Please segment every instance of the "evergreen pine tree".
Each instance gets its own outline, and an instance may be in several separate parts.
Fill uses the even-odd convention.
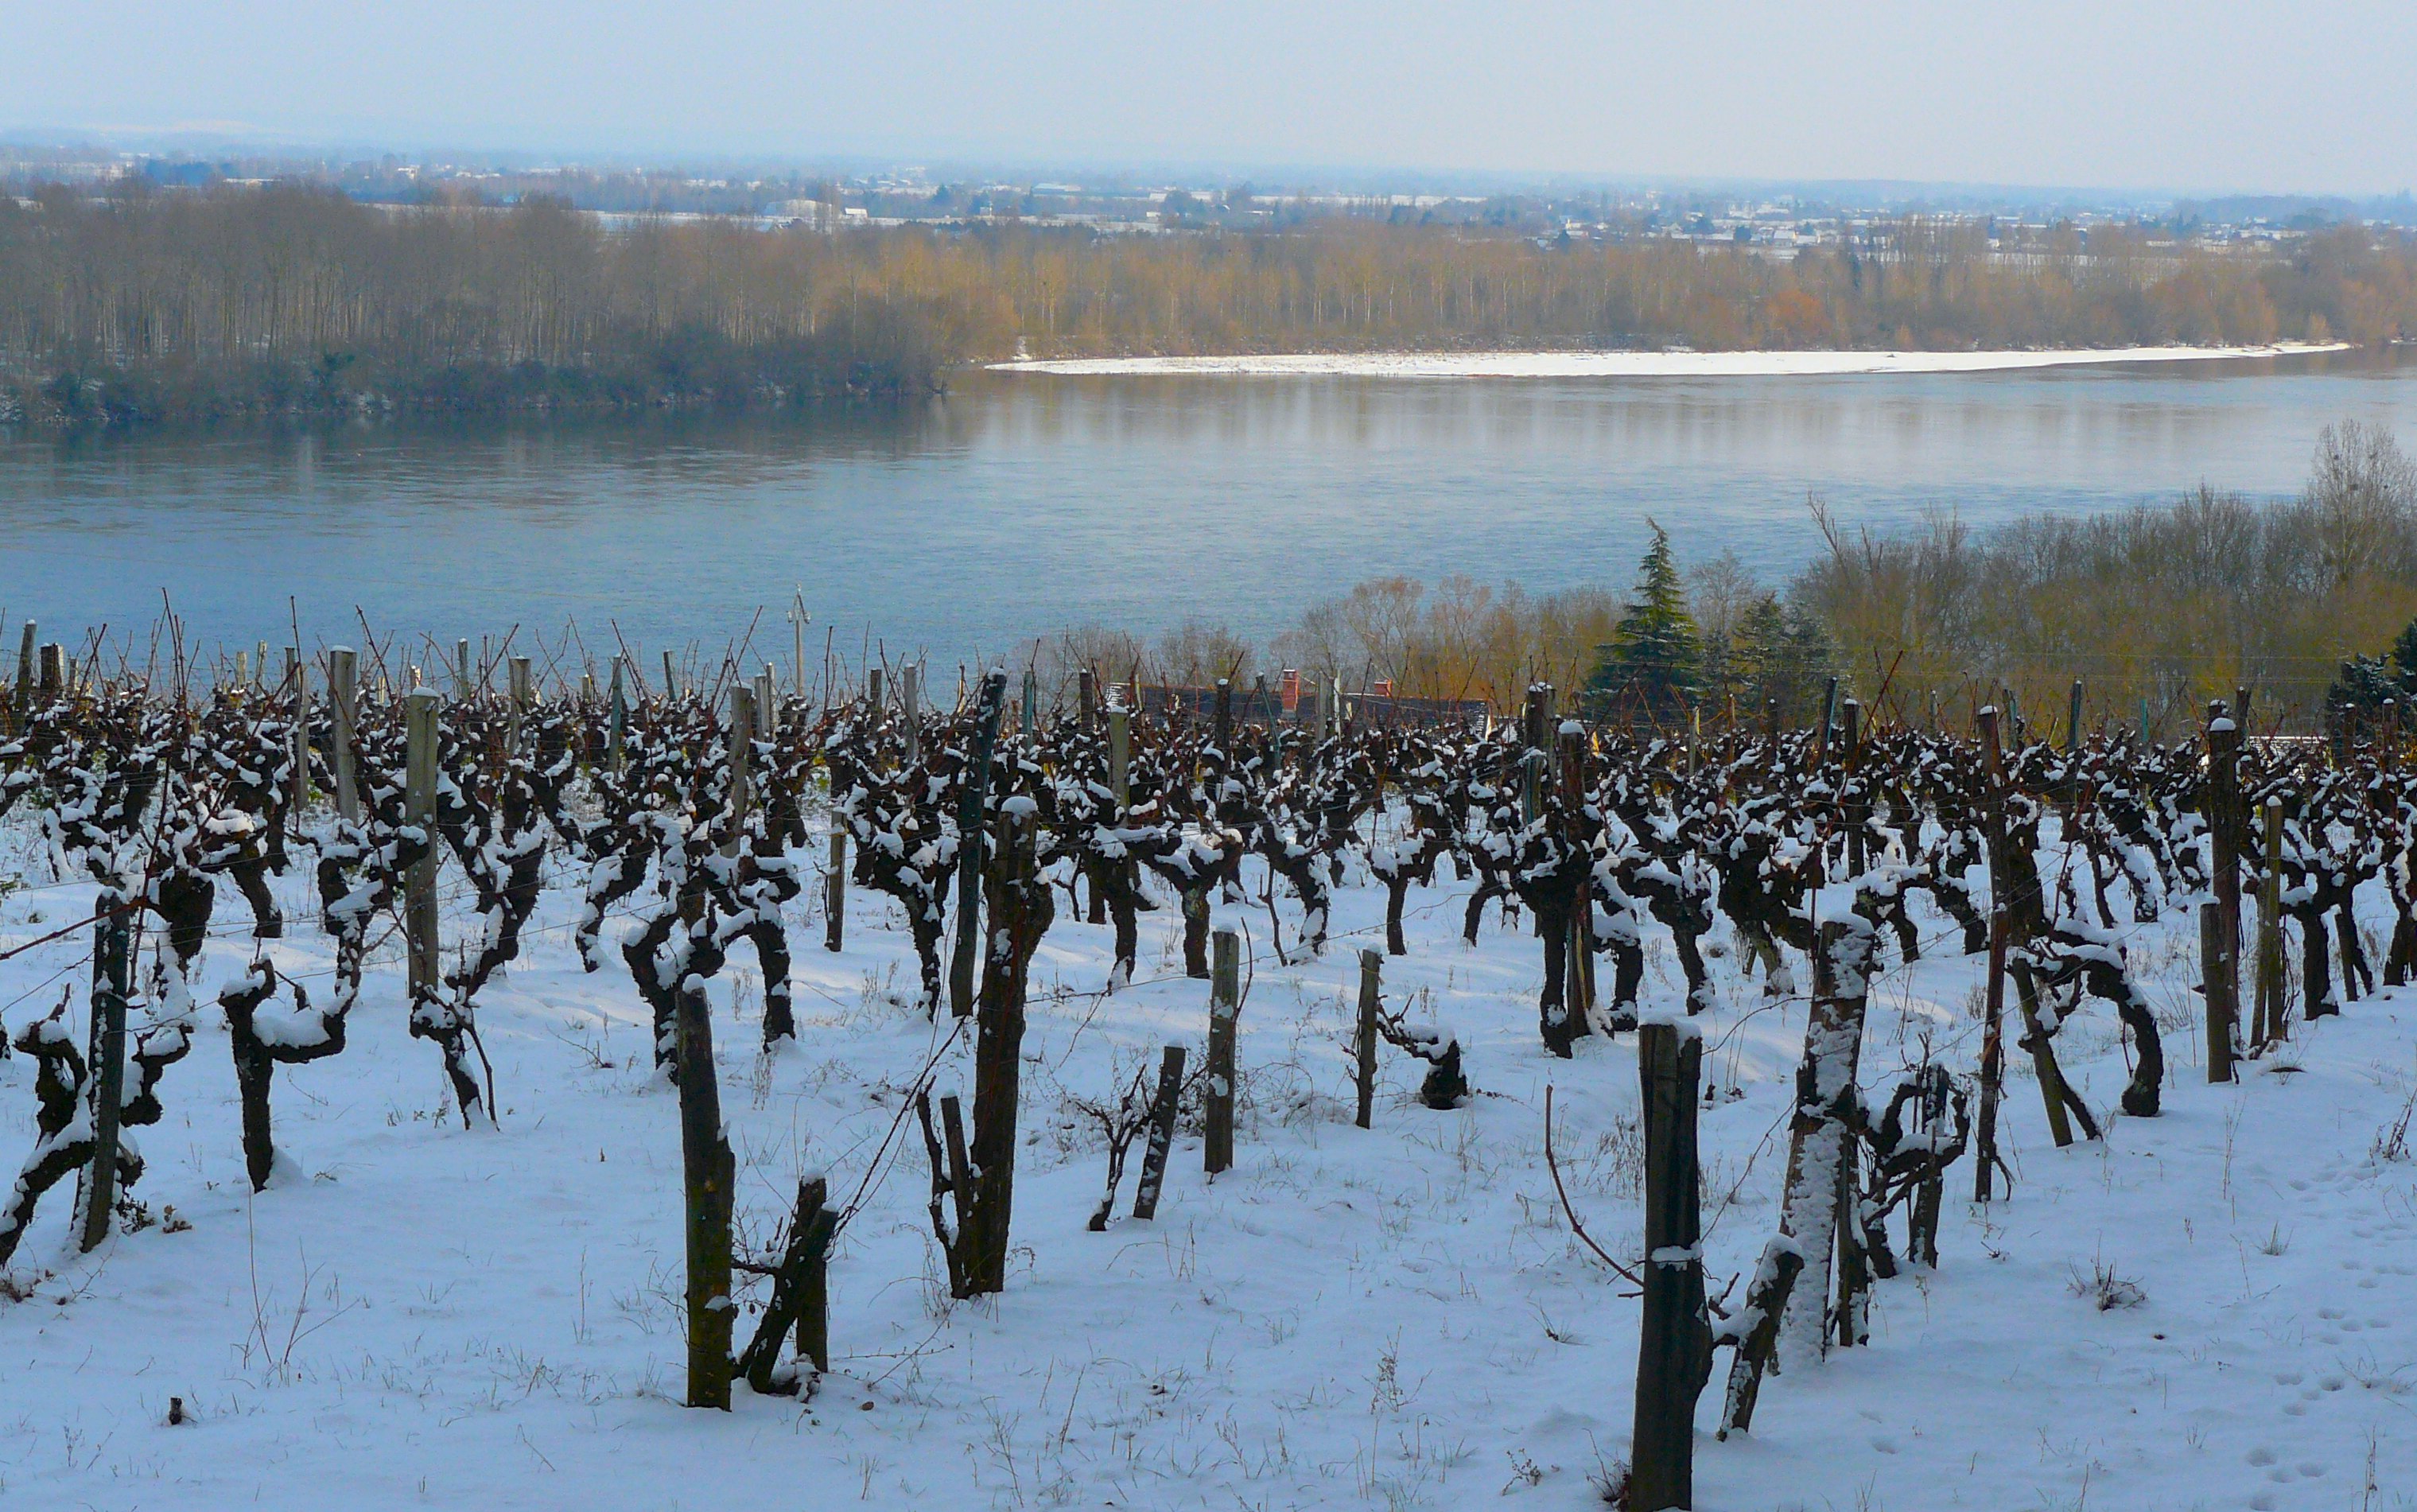
[[[1588,683],[1591,690],[1622,697],[1634,695],[1655,706],[1680,703],[1696,690],[1702,649],[1695,622],[1689,612],[1665,529],[1648,519],[1654,538],[1641,563],[1635,593]]]

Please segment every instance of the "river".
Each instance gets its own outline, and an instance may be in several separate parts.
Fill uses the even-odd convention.
[[[812,611],[814,664],[825,634],[950,662],[1028,648],[1031,637],[1089,620],[1153,634],[1195,615],[1260,639],[1292,623],[1305,605],[1370,576],[1467,574],[1541,588],[1629,583],[1651,517],[1669,529],[1683,561],[1731,549],[1777,585],[1818,548],[1808,496],[1850,526],[1898,527],[1942,509],[1980,527],[2025,511],[2092,512],[2167,499],[2201,483],[2277,498],[2300,489],[2319,428],[2346,417],[2392,427],[2417,451],[2417,351],[1996,373],[1617,380],[977,374],[914,412],[802,420],[669,417],[630,421],[398,423],[72,437],[0,429],[0,614],[41,621],[44,640],[137,633],[140,662],[166,594],[196,647],[306,643],[355,641],[360,614],[383,635],[580,637],[589,648],[691,646],[713,657],[762,610],[753,649],[787,664],[792,593]]]

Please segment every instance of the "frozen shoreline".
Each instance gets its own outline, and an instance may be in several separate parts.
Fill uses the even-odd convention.
[[[2347,349],[2347,344],[2284,344],[2250,346],[2166,346],[2083,349],[1974,351],[1898,351],[1583,352],[1358,353],[1031,359],[987,364],[990,371],[1079,375],[1353,376],[1432,378],[1476,377],[1604,378],[1821,376],[1867,374],[1973,373],[2067,366],[2204,361],[2321,353]]]

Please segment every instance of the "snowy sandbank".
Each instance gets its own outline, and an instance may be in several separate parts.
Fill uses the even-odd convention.
[[[2220,346],[2174,345],[2075,349],[1973,351],[1622,351],[1285,354],[1207,357],[1146,357],[1019,360],[989,364],[992,371],[1076,375],[1191,374],[1239,376],[1499,377],[1584,378],[1827,376],[1854,374],[1971,373],[2069,366],[2222,360],[2339,351],[2348,344],[2291,344]]]

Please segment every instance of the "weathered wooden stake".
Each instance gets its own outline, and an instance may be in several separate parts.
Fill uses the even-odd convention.
[[[725,830],[722,848],[724,857],[736,857],[741,848],[752,796],[751,774],[752,734],[754,724],[754,689],[743,682],[731,686],[727,740],[729,758],[727,802],[724,817]]]
[[[525,656],[513,656],[508,664],[509,707],[507,716],[506,752],[508,757],[519,755],[524,722],[534,701],[531,658]]]
[[[2264,807],[2266,852],[2264,873],[2258,893],[2254,1023],[2256,1043],[2261,1047],[2278,1044],[2288,1036],[2285,1021],[2283,945],[2280,916],[2282,834],[2282,805],[2280,800],[2270,798]]]
[[[312,706],[307,677],[307,664],[302,661],[298,648],[290,647],[285,649],[286,680],[293,693],[293,723],[291,747],[292,771],[288,804],[292,832],[297,839],[303,831],[303,816],[310,787],[309,740],[312,722]]]
[[[357,664],[356,650],[339,646],[330,650],[329,657],[333,751],[331,755],[336,785],[336,802],[340,814],[346,821],[357,821],[361,815],[355,763],[357,719]]]
[[[1987,975],[1975,1148],[1976,1165],[1975,1201],[1987,1202],[1993,1200],[1995,1168],[1998,1163],[1998,1124],[2004,1060],[2002,1027],[2005,991],[2008,914],[2001,905],[1993,909],[1989,925]]]
[[[2221,903],[2211,901],[2200,906],[2200,924],[2202,965],[2202,992],[2206,1006],[2207,1051],[2210,1064],[2209,1080],[2212,1085],[2233,1079],[2232,1026],[2222,1011],[2222,1004],[2237,994],[2237,985],[2231,980],[2235,968],[2234,955],[2226,935]]]
[[[13,728],[20,733],[23,732],[34,692],[36,670],[36,651],[38,636],[37,621],[27,620],[23,624],[16,668],[16,684],[13,702]]]
[[[910,766],[920,758],[920,718],[922,703],[922,665],[919,663],[909,663],[901,669],[901,700],[905,760]]]
[[[1204,1102],[1205,1169],[1211,1177],[1231,1168],[1233,1160],[1240,947],[1239,932],[1225,927],[1212,934],[1212,976],[1208,1031]]]
[[[1361,951],[1361,975],[1356,1042],[1357,1091],[1356,1126],[1364,1130],[1372,1127],[1373,1102],[1377,1064],[1378,1020],[1381,1010],[1380,977],[1383,953],[1373,948]]]
[[[2220,924],[2213,941],[2218,948],[2212,964],[2203,961],[2208,1045],[2208,1078],[2211,1083],[2229,1082],[2234,1077],[2234,1045],[2239,1016],[2238,970],[2240,915],[2238,844],[2242,821],[2236,778],[2242,731],[2218,702],[2211,705],[2207,735],[2209,756],[2208,822],[2210,831],[2213,897]]]
[[[1136,1187],[1133,1217],[1145,1220],[1153,1219],[1159,1202],[1176,1123],[1186,1054],[1183,1046],[1168,1046],[1163,1048],[1161,1074],[1152,1110],[1149,1135]]]
[[[722,1126],[707,990],[693,976],[679,985],[676,1024],[683,1162],[687,1275],[688,1406],[727,1410],[731,1404],[733,1322],[731,1228],[735,1162]]]
[[[1691,1507],[1695,1409],[1710,1352],[1702,1265],[1696,1112],[1699,1103],[1701,1040],[1693,1026],[1665,1021],[1640,1025],[1638,1048],[1645,1148],[1643,1291],[1628,1505],[1641,1512]]]
[[[825,878],[826,947],[832,954],[843,950],[848,844],[846,831],[834,817],[829,838],[828,867]]]
[[[441,847],[433,832],[437,763],[437,726],[439,696],[433,689],[415,689],[405,696],[406,755],[405,814],[407,822],[429,829],[427,850],[407,873],[404,913],[409,986],[414,1007],[438,992],[440,978],[436,880]]]
[[[116,1184],[126,1035],[127,1000],[130,988],[129,935],[127,913],[114,909],[95,925],[95,965],[92,1013],[91,1112],[93,1149],[84,1188],[87,1202],[81,1223],[80,1250],[87,1254],[99,1246],[108,1234]],[[104,909],[123,901],[113,890],[103,889],[97,901]]]
[[[1130,720],[1131,710],[1113,705],[1106,711],[1108,737],[1108,765],[1109,786],[1118,811],[1119,821],[1129,803]]]

